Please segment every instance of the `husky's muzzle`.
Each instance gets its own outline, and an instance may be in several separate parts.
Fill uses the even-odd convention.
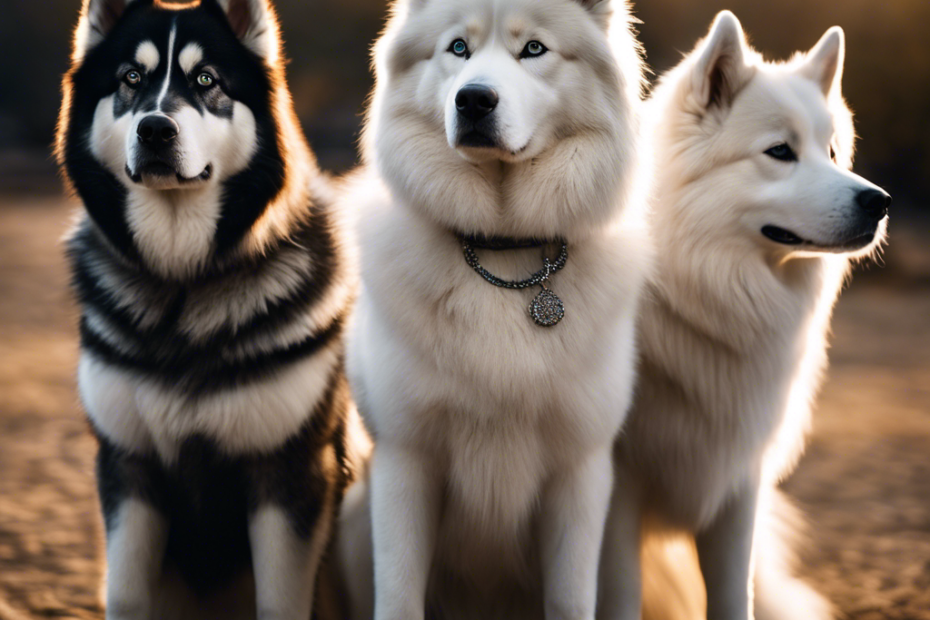
[[[137,139],[139,145],[135,152],[133,169],[127,166],[127,173],[133,182],[147,185],[156,186],[169,182],[188,183],[208,180],[212,175],[212,166],[208,165],[198,176],[190,178],[184,177],[180,171],[181,164],[179,152],[179,143],[180,125],[169,116],[162,114],[150,114],[142,119],[137,126]]]

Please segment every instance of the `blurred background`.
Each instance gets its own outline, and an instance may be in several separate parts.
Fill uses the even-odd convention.
[[[855,170],[894,194],[890,243],[883,260],[861,267],[837,308],[831,371],[818,407],[811,446],[798,472],[785,486],[807,515],[811,531],[799,569],[831,598],[845,617],[861,620],[930,620],[930,121],[930,3],[926,0],[640,0],[634,8],[650,66],[657,75],[676,63],[705,32],[717,11],[728,7],[740,17],[754,45],[769,58],[781,59],[810,48],[827,28],[838,23],[846,29],[848,48],[843,91],[855,112],[860,137]],[[102,618],[98,597],[102,540],[93,487],[93,446],[76,399],[73,377],[76,355],[76,314],[70,299],[59,240],[77,203],[65,198],[49,153],[58,109],[60,76],[68,67],[70,36],[80,0],[0,0],[0,381],[0,620],[31,618]],[[277,0],[290,63],[288,74],[299,116],[324,169],[339,173],[352,167],[363,105],[370,86],[368,48],[384,23],[385,0]]]

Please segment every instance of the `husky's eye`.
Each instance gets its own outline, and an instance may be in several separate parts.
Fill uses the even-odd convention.
[[[457,39],[453,41],[448,50],[450,52],[457,56],[467,58],[469,57],[469,52],[467,43],[462,39]]]
[[[130,86],[134,86],[138,85],[142,81],[142,77],[140,72],[135,70],[131,70],[126,73],[124,77],[124,81]]]
[[[797,161],[798,157],[792,148],[786,143],[782,143],[768,149],[765,154],[777,160],[789,162]]]
[[[198,85],[205,88],[209,88],[213,86],[215,82],[215,78],[210,74],[205,72],[198,75],[197,80]]]
[[[520,55],[521,60],[523,58],[537,57],[544,54],[549,50],[541,42],[533,40],[527,43]]]

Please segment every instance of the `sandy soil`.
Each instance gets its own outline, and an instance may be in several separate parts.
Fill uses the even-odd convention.
[[[816,414],[815,431],[806,457],[786,488],[808,515],[811,526],[810,543],[804,553],[804,572],[850,620],[930,620],[930,253],[928,240],[903,227],[895,231],[886,269],[871,268],[844,296],[836,312],[833,365]],[[53,198],[0,202],[0,620],[35,618],[103,618],[99,600],[102,540],[93,482],[93,444],[75,396],[76,314],[70,301],[60,242],[74,205]]]

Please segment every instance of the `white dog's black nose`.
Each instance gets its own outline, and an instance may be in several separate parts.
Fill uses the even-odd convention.
[[[141,143],[157,148],[168,144],[175,140],[179,133],[180,127],[174,120],[167,116],[163,115],[151,115],[146,117],[139,123],[137,131],[138,137]]]
[[[856,198],[858,205],[872,218],[879,220],[885,217],[892,202],[892,197],[887,193],[879,189],[868,189],[859,193]]]
[[[486,86],[474,84],[470,84],[463,87],[457,94],[455,100],[457,110],[460,115],[469,120],[474,121],[478,121],[489,115],[497,106],[499,102],[499,97],[496,91]]]

